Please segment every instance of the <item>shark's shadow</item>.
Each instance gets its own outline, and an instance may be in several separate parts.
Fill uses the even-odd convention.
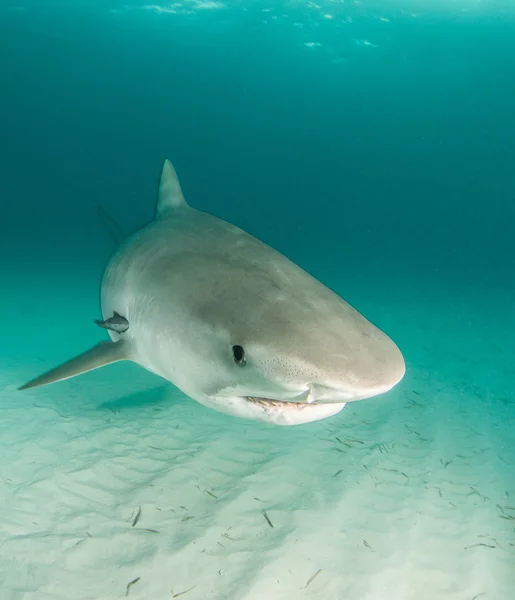
[[[98,411],[107,410],[121,410],[132,409],[151,406],[157,406],[165,404],[174,404],[182,402],[182,398],[172,393],[173,388],[169,384],[157,387],[147,389],[108,400],[97,406]]]

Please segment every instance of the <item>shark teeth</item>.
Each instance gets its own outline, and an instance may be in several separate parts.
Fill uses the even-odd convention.
[[[301,402],[279,401],[266,398],[259,398],[255,397],[247,396],[247,400],[252,403],[263,407],[264,408],[294,409],[301,410],[309,406],[309,403]]]

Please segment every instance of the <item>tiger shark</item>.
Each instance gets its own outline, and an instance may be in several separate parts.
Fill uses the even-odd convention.
[[[232,224],[190,206],[185,199],[173,165],[166,159],[161,174],[155,219],[139,230],[124,239],[113,220],[107,217],[107,225],[121,243],[107,264],[102,278],[100,297],[102,314],[106,323],[114,314],[126,320],[127,327],[105,329],[110,338],[22,386],[22,390],[58,382],[118,361],[132,361],[167,380],[189,397],[210,408],[238,417],[279,425],[295,425],[327,418],[340,412],[346,404],[386,393],[399,383],[405,373],[405,363],[399,348],[392,340],[334,292],[276,250]]]

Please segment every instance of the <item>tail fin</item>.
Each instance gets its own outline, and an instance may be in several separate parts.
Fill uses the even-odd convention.
[[[118,224],[101,206],[97,205],[96,207],[97,213],[101,221],[106,228],[111,237],[117,246],[121,245],[127,236],[120,226]]]

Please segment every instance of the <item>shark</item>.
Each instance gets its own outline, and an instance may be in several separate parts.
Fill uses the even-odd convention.
[[[124,327],[106,327],[108,339],[17,388],[25,390],[61,381],[119,361],[131,361],[170,382],[187,396],[207,407],[235,417],[277,425],[300,425],[336,415],[349,403],[385,394],[401,381],[406,371],[404,357],[395,342],[336,293],[277,250],[233,224],[193,207],[186,201],[174,165],[166,158],[159,179],[157,206],[153,220],[129,236],[124,235],[114,220],[104,212],[104,221],[118,244],[103,273],[100,292],[101,312],[106,323],[116,314]]]

